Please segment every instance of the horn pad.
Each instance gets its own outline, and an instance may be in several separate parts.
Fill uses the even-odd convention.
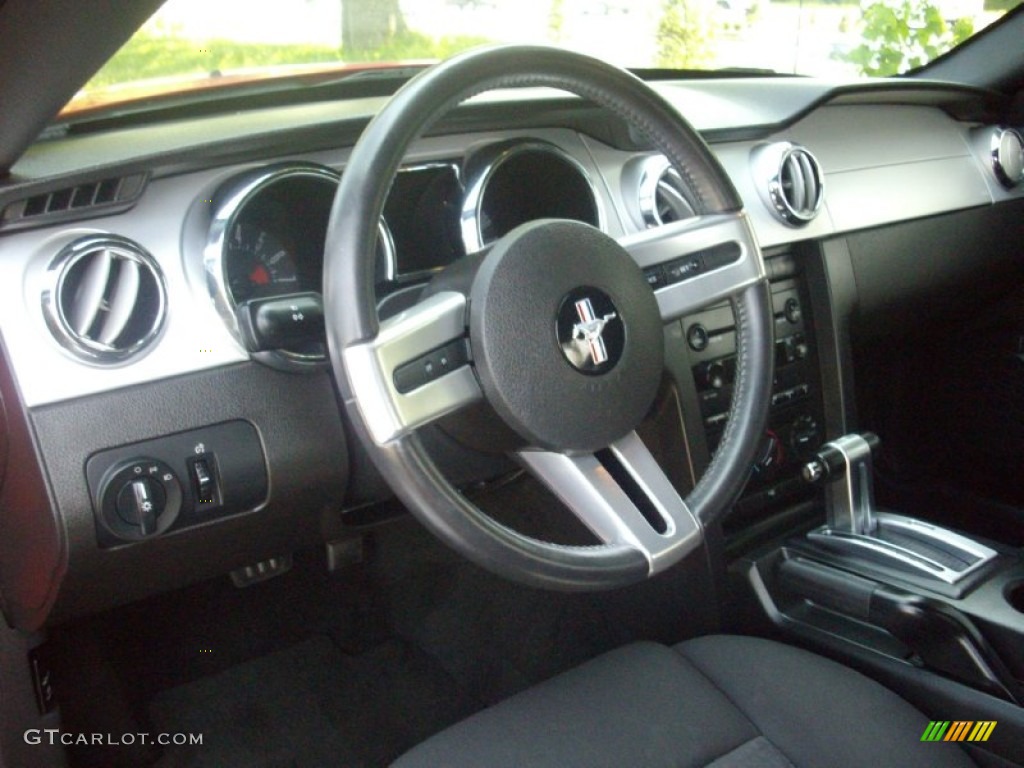
[[[481,264],[470,291],[469,329],[474,361],[484,395],[500,416],[532,446],[555,451],[596,451],[636,428],[649,410],[658,389],[664,364],[664,334],[657,302],[638,265],[616,241],[590,225],[565,220],[542,220],[521,225],[497,242]]]

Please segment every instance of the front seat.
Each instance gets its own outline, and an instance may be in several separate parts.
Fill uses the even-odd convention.
[[[949,768],[975,765],[956,744],[920,741],[929,719],[905,701],[865,676],[814,654],[767,640],[734,636],[707,636],[670,647],[649,643],[636,643],[607,654],[515,696],[432,737],[399,759],[393,768],[453,768],[472,765],[490,768],[684,768],[702,766],[717,768],[881,768]]]

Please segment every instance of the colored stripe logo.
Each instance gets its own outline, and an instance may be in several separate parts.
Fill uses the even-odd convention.
[[[932,721],[928,725],[921,737],[921,741],[935,742],[939,741],[956,742],[984,742],[989,739],[998,721]]]

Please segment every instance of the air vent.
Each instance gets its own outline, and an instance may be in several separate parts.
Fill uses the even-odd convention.
[[[630,212],[636,225],[643,228],[653,228],[692,217],[696,215],[688,190],[682,178],[663,155],[646,155],[632,158],[623,169],[622,178],[623,200],[636,202],[630,206]]]
[[[781,220],[789,225],[800,226],[809,222],[817,215],[823,199],[824,181],[821,168],[815,157],[805,148],[785,142],[758,147],[755,151],[754,166],[760,192],[770,210]]]
[[[121,177],[112,177],[38,194],[9,204],[4,209],[0,223],[0,227],[7,228],[25,227],[77,218],[116,208],[122,208],[134,202],[142,192],[145,180],[144,173]]]
[[[78,239],[64,248],[53,260],[48,273],[50,285],[43,293],[42,302],[49,329],[64,348],[81,359],[100,365],[117,364],[143,352],[157,337],[163,325],[166,307],[166,295],[162,275],[156,262],[141,246],[129,240],[114,236],[98,236]]]
[[[1013,129],[998,130],[993,134],[991,146],[992,168],[997,179],[1004,187],[1011,189],[1024,180],[1024,140],[1019,132]]]
[[[651,228],[678,221],[695,216],[695,212],[688,198],[685,183],[677,170],[663,156],[655,156],[645,160],[641,172],[638,193],[638,204],[645,227]]]

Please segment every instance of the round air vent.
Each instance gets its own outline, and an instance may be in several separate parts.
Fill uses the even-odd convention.
[[[817,215],[823,199],[824,181],[822,170],[816,158],[805,148],[786,142],[780,142],[759,147],[755,150],[754,165],[759,190],[767,206],[781,220],[789,225],[798,226],[808,223]]]
[[[1017,185],[1024,177],[1024,140],[1016,130],[1010,129],[1004,129],[993,134],[991,147],[992,159],[992,168],[997,178],[1004,187],[1011,188]]]
[[[78,239],[61,250],[51,263],[48,272],[50,286],[43,292],[42,302],[48,326],[59,343],[75,356],[95,364],[116,364],[142,352],[160,333],[166,313],[166,295],[162,274],[152,256],[136,243],[116,236],[91,236]]]
[[[662,156],[653,156],[644,159],[640,165],[636,194],[640,216],[645,227],[651,228],[690,218],[697,214],[688,199],[686,186],[679,172]]]

